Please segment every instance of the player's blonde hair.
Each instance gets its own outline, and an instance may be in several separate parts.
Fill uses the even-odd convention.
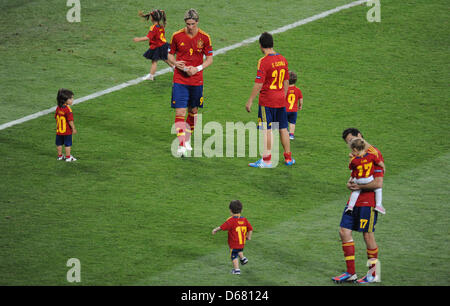
[[[360,152],[364,150],[366,145],[366,141],[365,143],[364,139],[356,138],[350,142],[350,147],[352,150]]]
[[[199,19],[199,15],[198,12],[194,9],[192,8],[187,11],[186,12],[184,16],[184,20],[187,21],[185,20],[191,19],[195,20],[197,23]]]

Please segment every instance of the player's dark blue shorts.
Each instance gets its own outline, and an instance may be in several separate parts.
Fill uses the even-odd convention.
[[[171,108],[185,108],[190,107],[194,108],[196,107],[203,108],[203,85],[195,86],[181,84],[177,83],[173,83],[172,93]]]
[[[258,116],[258,129],[264,128],[271,129],[273,122],[278,122],[279,126],[277,127],[280,129],[284,129],[288,127],[287,114],[285,107],[277,108],[273,108],[259,105]]]
[[[359,207],[355,206],[352,212],[345,212],[345,208],[341,220],[340,227],[341,227],[355,231],[362,232],[374,232],[377,221],[378,212],[372,207]]]
[[[243,251],[243,249],[232,249],[230,250],[231,254],[231,259],[232,261],[237,258],[239,257],[238,253]]]
[[[60,146],[65,145],[67,147],[68,147],[72,146],[72,135],[56,135],[56,139],[55,142],[56,146]]]
[[[287,119],[290,124],[296,124],[297,118],[298,113],[296,112],[287,112]]]

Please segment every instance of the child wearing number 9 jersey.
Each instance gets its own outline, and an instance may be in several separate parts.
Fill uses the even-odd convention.
[[[289,136],[290,140],[294,140],[294,136],[297,119],[297,112],[303,108],[303,96],[301,90],[295,85],[297,80],[297,75],[293,71],[289,71],[289,84],[288,91],[286,97],[286,109],[289,126]]]
[[[72,135],[77,133],[74,123],[73,113],[71,107],[70,107],[73,103],[73,99],[74,95],[72,91],[63,88],[58,91],[57,98],[57,107],[55,112],[56,126],[56,139],[55,143],[57,147],[58,156],[57,160],[64,160],[67,162],[77,161],[71,154],[72,140]],[[63,144],[65,147],[65,157],[62,153],[62,148]]]
[[[253,228],[249,222],[245,217],[241,216],[242,208],[242,204],[239,200],[235,200],[230,202],[229,206],[231,217],[226,220],[220,227],[213,229],[212,233],[213,235],[217,232],[221,230],[228,231],[228,243],[230,248],[231,254],[231,258],[233,265],[232,274],[240,275],[239,260],[242,265],[248,264],[248,259],[244,256],[243,251],[245,244],[246,240],[251,240]]]

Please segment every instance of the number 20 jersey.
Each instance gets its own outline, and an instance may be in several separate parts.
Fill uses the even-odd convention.
[[[228,244],[231,249],[243,249],[246,241],[246,235],[248,231],[252,231],[253,229],[251,225],[248,220],[244,217],[233,216],[228,219],[220,227],[223,231],[228,231]]]
[[[259,96],[259,105],[274,108],[278,108],[285,107],[285,93],[283,88],[285,80],[289,80],[288,62],[281,54],[277,53],[273,54],[269,54],[260,59],[258,63],[257,74],[255,82],[263,84]]]

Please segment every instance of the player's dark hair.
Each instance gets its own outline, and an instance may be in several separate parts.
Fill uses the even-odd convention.
[[[296,83],[297,79],[297,74],[291,71],[289,71],[289,85],[292,85]]]
[[[259,38],[259,42],[262,48],[266,49],[269,48],[273,48],[273,37],[270,33],[266,32],[263,32]]]
[[[192,19],[196,21],[197,23],[199,19],[199,15],[198,12],[194,9],[192,8],[187,11],[186,12],[184,16],[184,21],[189,20],[187,19]]]
[[[160,25],[165,27],[166,25],[166,15],[164,10],[163,10],[156,9],[152,11],[145,14],[141,11],[139,11],[138,15],[141,17],[146,19],[147,20],[151,19],[150,18],[150,17]]]
[[[242,210],[242,203],[238,200],[232,200],[229,205],[229,209],[230,209],[232,213],[237,214],[241,212]]]
[[[355,138],[357,139],[353,139],[350,143],[350,147],[352,150],[361,151],[365,149],[365,146],[366,144],[364,140],[359,138]]]
[[[358,129],[354,128],[349,128],[345,130],[344,129],[342,136],[342,137],[344,140],[344,142],[349,134],[350,134],[356,137],[357,136],[359,135],[357,134],[361,134],[361,137],[364,138],[362,135],[362,134]]]
[[[58,90],[57,99],[57,104],[60,108],[61,107],[66,103],[68,99],[71,99],[74,95],[72,91],[67,89],[62,88]]]

